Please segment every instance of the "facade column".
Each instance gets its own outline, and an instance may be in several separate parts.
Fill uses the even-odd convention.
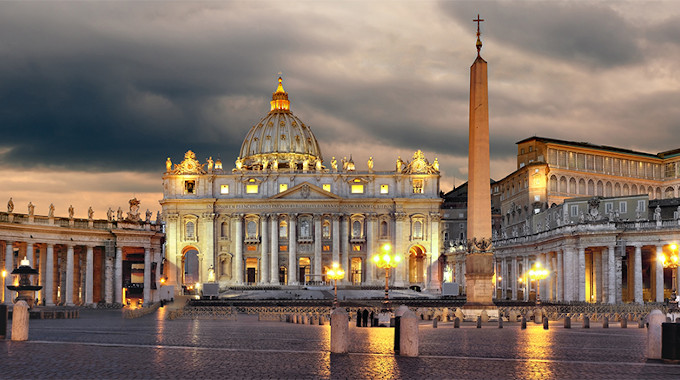
[[[512,272],[511,285],[512,294],[511,298],[514,300],[517,300],[518,292],[518,268],[517,257],[511,255],[511,274]]]
[[[331,231],[332,235],[332,262],[339,264],[345,272],[347,277],[349,274],[349,268],[348,268],[340,263],[340,216],[337,214],[332,214],[332,227]]]
[[[34,246],[33,242],[27,242],[26,247],[26,257],[29,261],[29,263],[30,267],[35,269],[34,264]],[[19,257],[20,261],[23,258]]]
[[[279,260],[278,253],[279,221],[278,214],[272,214],[270,220],[271,227],[270,242],[270,267],[269,265],[270,273],[270,283],[274,285],[279,285]]]
[[[585,273],[586,269],[585,256],[585,247],[578,247],[578,263],[577,267],[578,277],[578,301],[582,302],[586,301]]]
[[[602,277],[604,272],[602,264],[602,255],[600,249],[592,249],[592,272],[595,277],[595,281],[593,281],[595,289],[590,291],[594,296],[592,299],[596,302],[602,302],[603,298],[602,293],[604,282]]]
[[[314,281],[322,281],[322,247],[321,214],[313,214],[314,228],[314,256],[313,271]]]
[[[346,273],[345,279],[342,279],[343,283],[347,284],[351,283],[352,268],[350,267],[349,252],[349,223],[350,219],[348,215],[342,214],[340,216],[340,229],[339,233],[340,237],[340,241],[341,265],[344,269]]]
[[[501,278],[500,282],[501,288],[501,300],[505,300],[507,297],[507,285],[510,279],[510,277],[508,274],[508,270],[507,259],[503,258],[501,262]]]
[[[608,248],[608,253],[607,257],[608,263],[608,278],[607,276],[608,283],[607,302],[611,304],[615,304],[617,302],[616,297],[617,293],[616,278],[616,271],[615,246],[611,244]]]
[[[73,297],[74,273],[74,245],[67,245],[66,272],[65,297],[65,302],[66,306],[74,306]]]
[[[440,217],[439,213],[430,213],[429,217],[430,223],[430,229],[429,233],[431,243],[430,247],[431,251],[430,259],[431,257],[430,274],[430,283],[427,287],[432,290],[436,290],[441,292],[442,282],[442,278],[440,278],[440,270],[444,270],[440,266],[439,258],[441,251],[439,240],[440,230],[439,226],[440,224]]]
[[[523,258],[522,256],[523,262],[523,268],[524,282],[523,280],[524,288],[523,297],[524,301],[528,301],[529,299],[529,294],[531,289],[530,284],[531,283],[530,279],[526,275],[528,271],[529,265],[529,258],[528,256],[524,256]]]
[[[403,286],[406,284],[408,277],[407,273],[409,264],[408,252],[405,251],[404,236],[404,224],[406,220],[406,213],[394,213],[395,224],[394,241],[395,242],[394,253],[402,256],[401,263],[395,269],[396,276],[395,277],[395,286]]]
[[[289,221],[289,245],[288,249],[289,253],[288,278],[288,285],[298,285],[297,275],[298,273],[298,263],[296,250],[297,246],[297,237],[296,239],[297,231],[296,224],[297,214],[290,214]]]
[[[93,251],[94,247],[89,245],[87,246],[86,261],[85,286],[85,305],[93,305]]]
[[[374,255],[379,253],[376,240],[375,233],[376,216],[373,214],[369,214],[366,219],[367,223],[366,230],[367,252],[365,266],[366,270],[365,283],[369,284],[373,284],[375,281],[375,276],[374,274],[376,267],[372,260],[372,258]]]
[[[45,280],[43,296],[46,306],[54,306],[53,285],[54,287],[54,245],[49,242],[46,246]]]
[[[144,247],[144,262],[143,285],[143,305],[149,305],[151,302],[151,264],[152,260],[151,255],[151,251],[149,247]]]
[[[609,273],[608,264],[609,264],[608,257],[608,250],[604,247],[600,247],[599,255],[601,271],[601,281],[599,282],[601,289],[598,299],[599,302],[606,303],[608,302],[608,295],[609,291],[608,286],[608,277]]]
[[[269,260],[268,253],[269,248],[268,218],[268,214],[261,214],[261,242],[260,246],[261,250],[260,267],[260,284],[265,284],[269,283],[269,276],[270,272],[268,269]]]
[[[3,287],[5,304],[9,305],[13,304],[11,291],[6,287],[12,285],[12,278],[11,273],[14,269],[13,248],[13,242],[9,241],[6,241],[5,258],[5,270],[7,274],[5,278]]]
[[[114,266],[115,275],[114,280],[114,285],[115,303],[122,304],[123,302],[122,291],[123,293],[122,275],[122,271],[123,251],[121,246],[117,246]]]
[[[635,244],[634,263],[634,302],[638,304],[642,304],[643,302],[642,275],[642,262],[641,253],[642,244]]]
[[[563,250],[563,283],[564,290],[563,299],[564,301],[569,302],[574,301],[574,291],[575,287],[574,282],[573,266],[574,262],[573,258],[574,252],[573,248],[569,247],[565,247]]]
[[[234,218],[235,224],[236,235],[234,240],[235,244],[234,273],[234,280],[235,284],[239,285],[243,285],[243,214],[236,214]]]
[[[557,259],[556,262],[556,281],[557,279],[556,300],[559,302],[564,301],[564,277],[563,256],[563,252],[561,249],[556,252]]]
[[[655,265],[654,267],[655,273],[655,302],[664,302],[664,283],[663,262],[658,259],[663,257],[663,246],[659,244],[656,248],[656,256],[654,261]]]

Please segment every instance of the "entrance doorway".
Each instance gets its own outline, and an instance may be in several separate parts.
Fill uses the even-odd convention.
[[[362,259],[358,257],[355,257],[351,258],[351,275],[350,280],[353,285],[358,285],[361,283],[362,277]]]
[[[424,283],[424,270],[426,257],[424,248],[420,245],[412,246],[409,252],[409,279],[410,283]]]
[[[300,283],[305,284],[309,281],[310,281],[309,275],[310,275],[311,268],[310,259],[306,257],[301,257],[299,260],[299,275],[298,280],[299,278]]]
[[[256,283],[258,279],[257,280],[257,275],[258,259],[256,258],[246,258],[246,280],[247,284],[252,285]]]
[[[186,294],[190,294],[194,289],[195,284],[199,281],[199,270],[198,251],[193,248],[188,248],[184,253],[182,266],[183,270],[182,281],[182,287]]]

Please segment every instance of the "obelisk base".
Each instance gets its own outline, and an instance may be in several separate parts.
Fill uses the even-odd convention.
[[[480,252],[466,255],[466,272],[465,276],[466,282],[466,291],[467,301],[465,305],[461,308],[466,320],[474,320],[485,311],[490,320],[497,320],[499,315],[497,307],[493,302],[494,287],[493,280],[493,252]]]

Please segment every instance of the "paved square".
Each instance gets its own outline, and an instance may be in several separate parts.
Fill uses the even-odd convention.
[[[0,378],[211,378],[454,378],[477,379],[504,378],[532,378],[663,379],[680,378],[680,365],[645,363],[646,330],[635,328],[622,329],[618,327],[582,329],[577,323],[570,331],[555,323],[547,332],[539,325],[529,324],[527,330],[521,330],[519,324],[506,323],[502,330],[491,324],[479,329],[467,324],[455,330],[451,323],[439,323],[437,330],[424,320],[420,327],[420,356],[414,359],[392,355],[393,328],[350,328],[352,339],[349,355],[330,355],[329,350],[330,327],[258,321],[256,316],[239,315],[238,321],[164,319],[165,310],[137,319],[122,319],[120,311],[83,311],[79,320],[30,320],[29,342],[0,341]]]

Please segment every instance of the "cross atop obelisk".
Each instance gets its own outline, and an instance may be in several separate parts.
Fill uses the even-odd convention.
[[[480,29],[480,23],[486,20],[482,19],[481,19],[479,13],[476,20],[475,18],[473,21],[474,23],[475,21],[478,25],[477,26],[477,40],[476,45],[478,53],[478,57],[480,56],[480,52],[482,47],[482,43],[480,37],[481,36]]]

